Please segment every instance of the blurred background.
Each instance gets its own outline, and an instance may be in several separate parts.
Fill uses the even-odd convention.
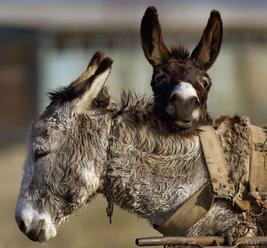
[[[253,123],[260,125],[267,124],[267,1],[263,0],[226,0],[222,1],[206,0],[201,1],[185,0],[146,1],[100,0],[10,0],[6,1],[0,0],[0,150],[0,248],[37,247],[41,245],[29,241],[17,228],[14,218],[15,205],[22,174],[22,167],[26,151],[26,138],[32,121],[42,112],[48,101],[47,92],[58,87],[67,85],[83,71],[93,53],[97,50],[103,51],[114,60],[112,72],[107,84],[114,99],[118,99],[122,89],[130,89],[141,95],[151,96],[150,81],[152,69],[146,60],[141,49],[139,33],[140,21],[147,6],[155,5],[158,9],[164,36],[167,44],[185,44],[191,51],[200,39],[211,10],[216,9],[220,11],[224,25],[224,39],[219,57],[209,72],[213,82],[208,104],[209,111],[214,118],[228,114],[244,114],[250,117]],[[116,208],[112,225],[108,225],[108,220],[105,216],[106,201],[99,197],[77,216],[72,218],[60,228],[58,236],[45,245],[49,247],[134,247],[134,238],[156,234],[145,221]]]

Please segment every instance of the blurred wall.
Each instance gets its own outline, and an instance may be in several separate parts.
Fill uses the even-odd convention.
[[[105,34],[100,37],[96,34],[82,33],[76,38],[69,34],[49,35],[49,39],[42,39],[38,54],[39,68],[39,109],[41,112],[48,102],[45,93],[60,86],[65,86],[81,73],[87,64],[90,58],[96,50],[102,50],[114,60],[111,76],[109,77],[107,85],[112,96],[117,100],[121,92],[126,89],[132,90],[141,95],[151,96],[151,90],[150,83],[152,72],[152,68],[145,58],[141,47],[138,33],[130,33],[126,40],[123,33]],[[266,67],[267,61],[267,57],[264,52],[267,48],[267,42],[265,38],[252,35],[241,39],[232,35],[226,34],[220,54],[214,65],[209,72],[213,82],[213,86],[209,96],[209,101],[208,108],[214,118],[221,115],[244,114],[250,116],[253,122],[260,125],[266,123],[267,113],[266,107],[267,101],[266,93],[267,91],[267,72]],[[201,32],[194,33],[193,37],[181,33],[182,39],[168,32],[168,28],[163,27],[167,43],[172,44],[183,39],[183,44],[192,50],[200,38]],[[265,32],[260,35],[264,36]],[[241,37],[242,33],[238,35]]]
[[[26,29],[6,28],[0,28],[0,83],[1,87],[0,94],[0,98],[1,102],[0,107],[0,145],[4,145],[4,143],[13,141],[16,142],[25,138],[25,133],[34,115],[36,107],[35,106],[38,101],[36,94],[38,85],[37,78],[37,44],[35,38],[35,32]]]
[[[142,95],[151,96],[150,81],[152,69],[146,60],[141,49],[139,33],[140,20],[147,5],[152,3],[158,7],[161,22],[164,36],[168,44],[177,44],[181,43],[191,49],[196,45],[206,24],[211,9],[216,8],[220,10],[224,23],[224,39],[220,55],[214,65],[209,72],[213,80],[213,86],[209,96],[209,110],[214,118],[221,115],[238,113],[250,116],[253,122],[257,124],[266,124],[267,86],[267,56],[266,52],[267,40],[267,19],[265,13],[267,9],[267,4],[260,0],[255,1],[252,6],[251,1],[225,1],[218,3],[206,0],[200,3],[195,1],[158,1],[138,2],[134,3],[129,1],[73,1],[37,2],[33,3],[29,0],[23,2],[16,2],[8,4],[2,4],[0,11],[0,62],[1,103],[0,108],[0,144],[25,140],[27,132],[31,122],[44,108],[48,104],[47,92],[61,86],[65,86],[81,73],[96,50],[101,50],[114,59],[113,71],[107,83],[113,97],[118,99],[121,91],[127,89],[133,90]]]

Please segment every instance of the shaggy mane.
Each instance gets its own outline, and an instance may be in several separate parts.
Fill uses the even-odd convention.
[[[184,59],[188,58],[190,54],[188,50],[182,45],[177,45],[179,46],[174,46],[172,47],[170,52],[170,56],[175,58],[178,59]]]
[[[68,86],[66,87],[65,87],[50,91],[49,93],[48,91],[49,100],[50,98],[51,103],[59,103],[68,102],[74,99],[73,88],[69,86]]]
[[[135,93],[133,93],[129,91],[123,91],[120,98],[119,108],[119,112],[122,112],[128,110],[140,111],[142,112],[147,110],[152,104],[153,103],[152,98],[148,98],[144,95],[145,96],[139,96]]]

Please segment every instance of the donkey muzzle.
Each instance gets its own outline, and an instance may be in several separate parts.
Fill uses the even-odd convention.
[[[43,241],[46,239],[45,236],[45,231],[43,228],[45,221],[44,219],[40,219],[37,224],[35,228],[31,228],[28,223],[24,221],[24,220],[16,216],[16,220],[19,228],[30,240],[35,241]]]
[[[199,104],[199,99],[196,91],[191,84],[185,82],[181,82],[175,87],[170,96],[168,100],[168,105],[166,110],[167,112],[175,123],[177,125],[183,128],[188,128],[192,126],[194,122],[196,122],[199,116],[198,111],[197,112],[200,102]]]
[[[26,206],[21,206],[17,207],[15,218],[18,226],[19,228],[27,237],[33,241],[44,242],[45,242],[51,238],[56,236],[57,232],[55,227],[51,220],[51,218],[49,214],[45,212],[39,213],[36,209],[35,211],[32,207]]]

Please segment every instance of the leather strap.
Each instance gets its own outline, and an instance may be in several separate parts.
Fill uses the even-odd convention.
[[[206,162],[214,192],[217,197],[232,200],[234,205],[235,205],[243,211],[248,211],[251,207],[249,200],[243,199],[243,194],[245,191],[245,186],[240,183],[238,190],[236,193],[235,184],[230,181],[229,172],[229,168],[225,159],[221,144],[216,132],[212,126],[207,125],[199,127],[199,132],[198,132]],[[247,170],[249,170],[249,159],[247,159],[246,164]]]
[[[207,167],[209,172],[210,178],[214,193],[219,197],[223,198],[230,199],[235,195],[235,188],[233,183],[229,179],[229,171],[224,155],[220,141],[213,127],[208,125],[199,127],[198,132],[202,146],[203,151],[205,158]]]
[[[264,131],[264,129],[250,124],[250,128],[252,137],[252,142],[253,142],[252,146],[250,166],[250,178],[249,180],[250,192],[256,199],[259,204],[263,206],[267,211],[267,130]]]
[[[171,217],[160,226],[154,226],[154,228],[164,235],[168,235],[180,236],[185,235],[187,230],[207,214],[213,203],[214,199],[214,193],[218,198],[231,199],[242,211],[249,211],[251,206],[249,201],[243,199],[244,185],[240,184],[238,192],[236,192],[234,183],[230,181],[229,172],[229,168],[225,159],[221,144],[216,132],[212,126],[200,126],[198,132],[210,177],[211,184],[207,183],[205,184],[181,206],[176,211]],[[263,207],[267,210],[267,130],[251,125],[250,124],[252,147],[249,171],[249,178],[250,192],[256,199],[259,205]]]
[[[157,231],[166,236],[180,236],[185,235],[187,230],[192,226],[199,220],[205,216],[213,204],[214,197],[213,192],[211,185],[207,182],[183,204],[182,204],[170,218],[160,226],[153,226]]]

